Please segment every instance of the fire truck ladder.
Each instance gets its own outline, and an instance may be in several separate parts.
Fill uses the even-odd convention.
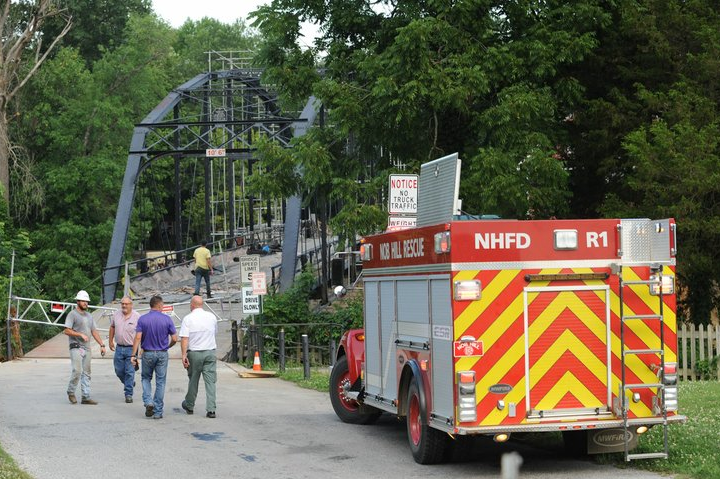
[[[619,394],[619,399],[622,416],[625,439],[624,457],[626,462],[638,459],[656,459],[660,458],[667,459],[668,455],[668,432],[667,409],[665,403],[665,390],[663,378],[665,369],[664,340],[663,292],[662,283],[662,265],[651,265],[651,271],[655,276],[649,280],[641,280],[623,281],[622,266],[619,273],[619,294],[621,327],[620,332],[620,346],[622,354],[621,382]],[[657,387],[660,400],[657,406],[662,415],[663,437],[664,450],[660,452],[641,453],[629,454],[629,440],[630,436],[628,424],[629,408],[626,391],[637,389],[652,389]],[[626,315],[624,310],[625,306],[624,299],[624,288],[634,285],[645,285],[651,288],[655,285],[658,289],[659,307],[658,314],[642,315]],[[625,325],[627,321],[659,321],[660,327],[660,340],[659,349],[625,349]],[[658,354],[660,358],[660,381],[652,383],[627,384],[626,379],[626,357],[633,355],[647,355],[649,354]]]

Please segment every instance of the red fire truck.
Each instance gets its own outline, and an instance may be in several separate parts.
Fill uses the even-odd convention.
[[[372,423],[383,411],[406,419],[409,444],[416,462],[426,464],[440,462],[454,437],[466,435],[490,435],[500,443],[516,432],[562,431],[564,438],[588,453],[624,452],[626,460],[668,457],[667,423],[686,420],[677,413],[677,363],[675,275],[676,232],[674,219],[530,220],[526,221],[456,219],[455,214],[440,223],[427,225],[439,215],[422,211],[424,170],[420,178],[418,227],[363,239],[364,328],[344,333],[330,380],[331,403],[340,420],[350,423]],[[654,425],[663,429],[663,451],[631,454],[639,437]],[[459,164],[452,164],[450,176],[459,177]],[[438,178],[438,164],[428,168]]]

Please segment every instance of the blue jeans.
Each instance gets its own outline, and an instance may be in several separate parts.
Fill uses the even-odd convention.
[[[196,266],[195,271],[195,289],[194,294],[199,296],[200,292],[201,281],[204,277],[206,286],[207,294],[209,296],[211,295],[210,282],[210,271]]]
[[[126,397],[132,397],[135,379],[135,369],[131,362],[132,346],[128,346],[116,345],[116,349],[114,355],[114,367],[116,375],[124,385],[124,393]]]
[[[168,351],[144,351],[142,357],[142,367],[141,374],[143,394],[142,393],[144,406],[154,405],[154,416],[162,416],[164,404],[164,396],[168,363]],[[154,396],[151,401],[152,389],[151,381],[154,373],[156,379]]]
[[[68,394],[75,394],[77,388],[78,382],[80,382],[82,399],[90,399],[91,360],[92,356],[91,351],[83,348],[70,349],[71,369],[71,375],[67,391]]]

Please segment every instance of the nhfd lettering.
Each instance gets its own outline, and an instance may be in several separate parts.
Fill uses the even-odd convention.
[[[525,233],[475,233],[475,249],[525,249],[529,247],[531,243],[531,239],[529,235]]]

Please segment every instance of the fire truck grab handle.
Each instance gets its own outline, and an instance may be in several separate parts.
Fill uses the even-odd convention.
[[[622,241],[622,224],[618,224],[617,226],[618,236],[618,245],[617,256],[621,258],[623,256]]]
[[[676,225],[674,222],[671,226],[672,233],[673,239],[673,245],[671,250],[671,254],[672,256],[676,256],[677,252],[677,242]]]

